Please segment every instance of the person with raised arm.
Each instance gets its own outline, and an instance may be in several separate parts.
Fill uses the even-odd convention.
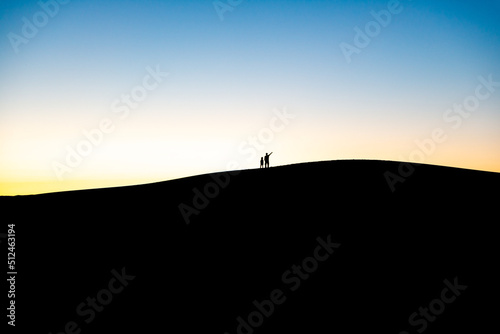
[[[273,152],[272,152],[268,154],[267,152],[264,159],[265,161],[265,168],[269,168],[269,157]]]

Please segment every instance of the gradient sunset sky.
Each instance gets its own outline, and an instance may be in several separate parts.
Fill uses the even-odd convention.
[[[303,1],[283,0],[221,1],[181,0],[177,1],[45,0],[40,1],[1,0],[0,8],[0,195],[30,194],[75,189],[124,185],[158,181],[230,169],[258,168],[260,156],[272,151],[271,162],[273,166],[310,161],[345,159],[403,160],[500,172],[500,1],[433,1],[429,0],[373,1]],[[430,145],[428,140],[438,128],[442,142]],[[357,52],[346,53],[346,45]]]

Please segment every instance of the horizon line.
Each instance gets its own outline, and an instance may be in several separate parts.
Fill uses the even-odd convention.
[[[249,168],[217,171],[195,174],[149,182],[135,183],[125,184],[113,186],[93,187],[62,190],[58,191],[38,192],[22,194],[0,194],[0,197],[8,197],[31,196],[73,192],[91,190],[110,189],[128,187],[135,187],[145,185],[149,185],[180,180],[196,177],[206,176],[214,174],[226,173],[256,170],[261,169],[258,167],[253,168]],[[361,159],[345,159],[325,160],[309,161],[271,166],[270,168],[274,168],[285,167],[304,164],[333,162],[354,161],[359,161],[384,162],[415,165],[423,165],[447,168],[451,168],[479,172],[492,173],[499,174],[499,171],[462,167],[450,165],[442,165],[430,163],[395,160],[373,159]],[[53,183],[51,182],[39,182],[28,181],[24,182],[14,182],[17,183]],[[90,180],[80,182],[91,182]]]

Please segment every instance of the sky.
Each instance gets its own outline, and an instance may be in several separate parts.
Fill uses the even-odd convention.
[[[227,0],[217,1],[43,0],[39,1],[4,0],[0,1],[0,195],[17,195],[154,182],[225,170],[259,168],[259,158],[272,151],[271,166],[313,161],[345,159],[369,159],[407,161],[500,172],[500,1],[433,1],[421,0],[359,1]]]

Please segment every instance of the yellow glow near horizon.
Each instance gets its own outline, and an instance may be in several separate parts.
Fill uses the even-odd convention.
[[[268,129],[275,114],[270,110],[249,122],[236,116],[219,118],[215,122],[211,114],[194,120],[187,116],[179,117],[173,123],[168,116],[149,119],[145,116],[149,110],[144,110],[132,122],[116,123],[116,128],[112,133],[104,134],[100,144],[92,147],[92,151],[59,180],[52,165],[55,161],[64,164],[68,155],[67,146],[76,151],[79,142],[88,141],[82,131],[92,131],[98,122],[85,121],[86,126],[79,127],[76,123],[69,129],[57,125],[41,127],[34,123],[12,122],[1,131],[0,162],[0,195],[18,195],[146,183],[226,170],[229,161],[236,161],[238,169],[257,168],[259,158],[266,152],[274,152],[271,161],[272,166],[311,161],[346,159],[411,160],[411,153],[419,149],[415,142],[424,140],[430,136],[433,127],[424,122],[415,124],[411,131],[403,124],[378,122],[371,120],[361,124],[358,119],[345,116],[320,122],[303,110],[288,110],[296,116],[280,131],[273,133],[272,140],[250,150],[250,137],[257,137],[263,129]],[[436,123],[446,131],[447,139],[443,144],[437,144],[433,153],[425,156],[424,163],[500,172],[500,156],[498,149],[498,137],[493,126],[488,134],[485,127],[465,126],[457,132],[447,129],[444,124]],[[349,110],[347,116],[356,110]],[[242,145],[247,150],[240,150]]]
[[[353,132],[340,126],[336,127],[326,125],[308,124],[304,122],[299,126],[292,124],[285,131],[275,134],[275,139],[262,150],[255,150],[255,159],[249,154],[242,154],[237,150],[240,144],[247,141],[248,136],[256,135],[258,130],[239,135],[237,141],[221,136],[217,139],[202,136],[207,139],[176,141],[171,137],[163,137],[158,133],[149,133],[155,140],[140,139],[132,137],[124,138],[118,133],[93,151],[80,165],[69,173],[65,174],[63,180],[59,181],[50,165],[55,158],[64,163],[60,142],[45,142],[38,140],[33,146],[28,142],[17,142],[2,146],[2,156],[9,156],[11,160],[0,160],[0,195],[21,195],[94,188],[113,187],[156,182],[212,172],[227,170],[227,164],[231,161],[236,161],[239,169],[258,168],[258,159],[266,152],[274,151],[271,161],[272,166],[306,162],[342,159],[399,160],[411,161],[410,154],[419,148],[413,141],[413,134],[407,135],[395,132],[384,135],[384,130],[370,127]],[[424,163],[496,172],[500,172],[500,156],[495,143],[486,139],[476,140],[468,136],[454,137],[450,136],[445,143],[437,145],[432,155],[425,155]],[[423,140],[426,136],[420,136],[419,140]]]

